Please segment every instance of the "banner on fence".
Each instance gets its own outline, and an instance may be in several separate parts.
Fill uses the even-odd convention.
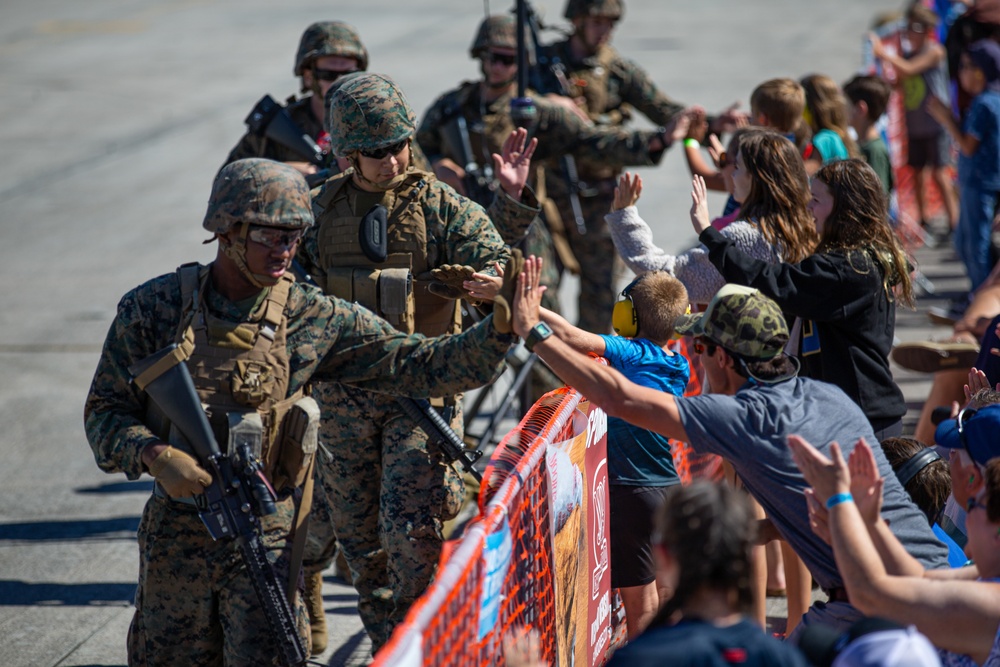
[[[561,667],[576,665],[596,666],[604,663],[611,636],[608,516],[608,487],[606,449],[607,418],[605,412],[582,401],[572,419],[572,437],[547,445],[546,460],[550,489],[550,510],[553,546],[556,618],[557,664]]]

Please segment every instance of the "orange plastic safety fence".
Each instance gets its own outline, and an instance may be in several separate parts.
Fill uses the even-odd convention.
[[[555,610],[552,542],[550,538],[549,489],[544,459],[547,444],[566,437],[580,395],[566,388],[544,396],[498,446],[484,476],[480,515],[440,566],[435,581],[411,609],[386,646],[377,655],[373,665],[388,666],[402,663],[441,666],[488,665],[503,664],[502,637],[517,626],[539,629],[543,659],[555,663]],[[511,539],[510,563],[503,582],[496,624],[480,639],[479,616],[484,583],[482,562],[487,537],[502,530],[507,522]]]

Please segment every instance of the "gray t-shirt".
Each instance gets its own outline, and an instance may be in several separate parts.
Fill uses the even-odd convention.
[[[831,548],[811,531],[803,491],[808,485],[795,464],[787,445],[787,435],[798,434],[829,456],[829,443],[837,441],[846,458],[860,436],[872,446],[881,476],[885,479],[882,515],[910,554],[928,569],[948,567],[948,550],[934,535],[925,517],[913,503],[894,475],[862,411],[842,390],[834,385],[806,378],[794,378],[774,385],[747,384],[735,396],[705,395],[677,399],[680,417],[692,447],[699,453],[712,453],[722,456],[732,464],[749,492],[762,506],[782,536],[802,559],[820,586],[825,589],[843,586]]]

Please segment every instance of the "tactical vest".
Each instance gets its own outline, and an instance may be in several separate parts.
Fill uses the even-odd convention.
[[[365,211],[358,212],[347,187],[354,170],[348,170],[329,180],[314,202],[317,219],[318,265],[324,276],[317,276],[325,292],[367,307],[402,332],[434,336],[461,331],[461,314],[458,302],[441,298],[429,292],[430,276],[427,231],[421,199],[435,179],[433,174],[412,169],[400,186],[384,194],[381,203],[387,210],[387,259],[379,263],[368,258],[362,250],[359,238],[360,224]]]
[[[182,297],[182,317],[175,340],[187,354],[186,363],[220,446],[225,451],[229,439],[230,425],[245,415],[258,414],[263,425],[259,457],[265,472],[275,489],[302,485],[310,461],[315,454],[319,412],[316,402],[301,389],[287,397],[290,371],[287,351],[285,306],[293,278],[287,274],[270,289],[264,301],[252,313],[250,322],[236,323],[219,319],[209,312],[203,301],[209,270],[193,262],[178,268]]]

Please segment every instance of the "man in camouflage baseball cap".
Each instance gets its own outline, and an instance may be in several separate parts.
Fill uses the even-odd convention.
[[[675,332],[707,339],[721,347],[745,365],[759,361],[770,361],[781,355],[790,338],[786,322],[777,304],[756,289],[728,283],[722,287],[711,300],[705,312],[682,315],[675,323]],[[750,377],[761,382],[780,382],[797,373],[796,368],[784,373],[780,373],[765,380],[750,372]]]
[[[698,453],[719,455],[732,465],[748,492],[760,503],[781,539],[785,540],[803,561],[830,601],[812,605],[796,629],[820,622],[844,630],[863,616],[849,601],[831,547],[811,530],[805,494],[809,485],[793,460],[788,442],[791,435],[815,444],[827,457],[835,441],[847,457],[859,439],[877,442],[865,413],[837,385],[797,376],[797,362],[783,350],[789,333],[777,305],[757,291],[726,285],[714,296],[706,313],[681,318],[674,328],[695,335],[694,351],[707,375],[709,394],[681,397],[637,385],[609,366],[594,363],[551,332],[539,327],[539,267],[536,258],[529,258],[516,288],[514,330],[520,337],[533,339],[533,351],[565,381],[610,415],[673,439],[687,442]],[[923,513],[913,504],[879,447],[873,450],[880,476],[884,479],[882,518],[904,547],[926,569],[947,567],[947,548],[936,539]]]

